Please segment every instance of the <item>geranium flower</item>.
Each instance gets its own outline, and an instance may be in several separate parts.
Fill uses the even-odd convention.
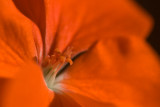
[[[0,107],[73,107],[77,107],[81,106],[88,107],[159,107],[160,105],[159,101],[160,95],[159,91],[160,87],[159,57],[156,54],[146,42],[145,39],[149,32],[152,26],[152,20],[149,15],[140,8],[137,4],[132,1],[126,0],[80,0],[23,0],[1,0],[0,3],[0,81]],[[69,62],[71,66],[65,64]]]

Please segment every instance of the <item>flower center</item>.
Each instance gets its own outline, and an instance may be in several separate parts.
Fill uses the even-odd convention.
[[[60,69],[61,69],[64,64],[68,62],[71,66],[73,63],[71,59],[71,55],[72,53],[71,48],[68,48],[64,53],[60,52],[60,50],[59,49],[55,49],[52,55],[49,55],[45,57],[42,63],[43,73],[45,81],[48,87],[48,88],[53,90],[54,86],[54,82],[57,74]]]

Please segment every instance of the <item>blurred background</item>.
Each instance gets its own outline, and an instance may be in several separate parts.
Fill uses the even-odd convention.
[[[151,45],[158,53],[160,56],[160,0],[136,0],[138,3],[150,13],[154,19],[155,23],[153,30],[147,40]]]

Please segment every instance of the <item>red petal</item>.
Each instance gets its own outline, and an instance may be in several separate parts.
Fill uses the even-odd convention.
[[[142,40],[137,37],[133,37],[118,37],[106,40],[103,40],[99,42],[90,50],[75,60],[74,63],[62,76],[63,77],[61,90],[62,90],[76,101],[80,103],[83,102],[82,105],[86,106],[89,103],[84,99],[79,97],[73,94],[75,93],[85,97],[87,97],[98,102],[104,103],[108,102],[116,106],[121,107],[151,107],[151,106],[155,107],[159,107],[160,105],[159,101],[160,95],[159,91],[160,87],[160,73],[159,62],[158,58],[148,45]]]
[[[55,34],[55,38],[52,47],[51,52],[55,49],[53,48],[58,48],[62,50],[64,50],[68,45],[73,47],[76,51],[87,49],[96,41],[101,39],[105,37],[106,38],[116,36],[126,36],[131,35],[129,36],[135,35],[142,38],[147,36],[149,32],[152,25],[152,19],[143,11],[141,9],[137,4],[132,1],[122,0],[113,1],[109,0],[83,0],[79,1],[71,0],[56,0],[54,1],[50,0],[47,5],[47,19],[48,25],[52,26],[50,27],[52,28],[48,27],[47,32],[50,34]],[[48,41],[52,40],[50,35],[46,35],[46,37]]]
[[[0,86],[1,84],[0,93],[1,97],[0,98],[0,106],[3,107],[48,107],[53,97],[53,93],[52,92],[48,90],[47,86],[45,84],[42,73],[40,69],[37,65],[30,62],[26,62],[26,64],[19,66],[19,68],[17,74],[13,77],[15,78],[7,79],[0,79]],[[10,67],[10,65],[7,66]],[[13,70],[15,70],[14,68]],[[5,72],[4,70],[3,72]]]
[[[20,13],[14,5],[12,1],[7,1],[0,1],[0,44],[0,67],[1,69],[0,74],[0,78],[1,76],[6,77],[13,76],[16,71],[17,70],[12,70],[18,68],[19,64],[23,63],[23,60],[26,59],[31,59],[34,57],[41,59],[42,55],[42,43],[38,29],[34,24]]]
[[[46,19],[45,8],[44,4],[44,0],[22,0],[24,1],[20,0],[13,0],[13,1],[18,9],[26,16],[30,19],[35,23],[36,23],[40,30],[44,40],[44,36],[46,32],[45,30],[46,26],[46,21],[45,23]]]
[[[136,35],[142,37],[146,37],[152,25],[152,21],[150,17],[143,11],[142,12],[140,7],[132,1],[122,0],[113,1],[109,0],[83,0],[79,1],[71,0],[43,0],[45,1],[40,0],[36,1],[30,0],[13,0],[22,13],[28,17],[38,25],[41,31],[43,37],[43,41],[45,44],[45,54],[49,53],[52,53],[55,48],[59,48],[59,49],[63,50],[69,45],[74,46],[77,51],[81,50],[86,49],[98,39],[105,37],[111,36],[128,35],[133,34],[131,35]]]
[[[50,107],[82,107],[77,103],[70,97],[64,93],[60,92],[60,94],[58,91],[57,94],[56,92],[53,100],[51,104],[50,103]]]
[[[65,93],[61,92],[56,93],[52,103],[51,104],[50,107],[53,107],[56,106],[56,107],[115,107],[113,104],[110,103],[102,103],[102,102],[98,102],[98,101],[92,99],[85,96],[79,95],[79,94],[75,94],[75,93],[73,94],[73,93],[67,93],[66,95]],[[74,99],[71,98],[74,96]],[[71,95],[72,97],[69,96]],[[77,100],[75,101],[75,99]],[[70,94],[70,95],[67,95]]]

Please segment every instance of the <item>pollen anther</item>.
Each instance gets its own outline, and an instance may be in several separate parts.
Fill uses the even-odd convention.
[[[46,56],[42,62],[42,66],[43,70],[44,78],[48,87],[48,88],[53,89],[53,87],[56,76],[58,72],[65,63],[69,63],[71,66],[73,63],[73,61],[71,59],[71,55],[72,53],[71,48],[68,48],[63,54],[59,49],[55,49],[52,55],[50,55]]]

